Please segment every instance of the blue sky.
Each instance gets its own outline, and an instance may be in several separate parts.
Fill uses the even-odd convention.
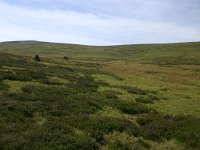
[[[95,45],[115,45],[124,44],[147,43],[166,43],[177,42],[200,41],[200,0],[0,0],[0,41],[25,40],[36,40],[53,42],[82,44]]]

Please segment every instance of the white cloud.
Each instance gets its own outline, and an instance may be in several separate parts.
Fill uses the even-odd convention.
[[[200,40],[200,29],[196,27],[186,26],[181,26],[172,22],[163,22],[156,20],[148,20],[141,18],[126,17],[115,15],[108,15],[109,13],[103,17],[99,14],[95,14],[89,11],[84,13],[79,11],[58,9],[46,9],[42,8],[38,9],[28,7],[13,5],[7,4],[9,3],[0,2],[0,41],[11,40],[33,40],[52,41],[57,42],[101,45],[123,44],[138,43],[149,43],[168,42],[172,42],[195,41]],[[156,5],[149,2],[147,6],[152,5]],[[132,1],[126,0],[124,1],[128,3]],[[124,4],[123,8],[124,7],[128,4]],[[119,1],[115,0],[115,1],[119,3]],[[99,0],[96,2],[100,3]]]

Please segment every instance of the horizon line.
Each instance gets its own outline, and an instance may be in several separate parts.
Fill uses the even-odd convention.
[[[20,42],[18,43],[23,42],[25,42],[29,43],[27,42],[43,43],[58,44],[73,45],[87,46],[102,47],[117,46],[121,46],[136,45],[158,45],[173,44],[177,44],[192,43],[200,43],[200,41],[192,41],[176,42],[162,42],[152,43],[154,42],[150,43],[133,43],[121,44],[105,45],[95,45],[76,43],[66,43],[60,42],[50,41],[46,41],[30,40],[10,40],[6,41],[0,41],[0,44],[5,43]]]

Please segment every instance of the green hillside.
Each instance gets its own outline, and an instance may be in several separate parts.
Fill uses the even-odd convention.
[[[200,46],[200,42],[190,43],[133,45],[111,46],[92,46],[68,44],[51,43],[34,41],[17,41],[13,42],[6,42],[0,43],[0,149],[57,149],[79,149],[83,150],[98,149],[107,150],[114,149],[136,149],[140,150],[147,149],[200,149],[200,143]],[[39,55],[41,61],[35,61],[35,54]]]
[[[87,46],[81,45],[65,44],[49,43],[45,42],[29,41],[26,42],[6,42],[0,43],[0,51],[3,52],[10,53],[15,54],[13,53],[19,54],[28,55],[32,56],[33,54],[38,53],[44,56],[54,56],[52,57],[67,55],[71,57],[82,58],[107,58],[120,59],[139,60],[144,59],[151,60],[159,58],[160,59],[164,58],[167,59],[173,59],[177,58],[179,59],[183,58],[183,62],[187,63],[191,61],[195,61],[199,62],[198,58],[200,57],[200,42],[192,43],[167,44],[135,45],[110,46]]]

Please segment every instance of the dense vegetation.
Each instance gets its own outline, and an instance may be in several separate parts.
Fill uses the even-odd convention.
[[[30,42],[13,42],[0,44],[0,149],[83,149],[87,150],[94,149],[183,149],[200,149],[200,107],[200,95],[199,91],[200,83],[200,43],[191,43],[168,45],[146,45],[106,47],[98,47]],[[35,61],[34,51],[36,50],[39,55],[40,61]]]

